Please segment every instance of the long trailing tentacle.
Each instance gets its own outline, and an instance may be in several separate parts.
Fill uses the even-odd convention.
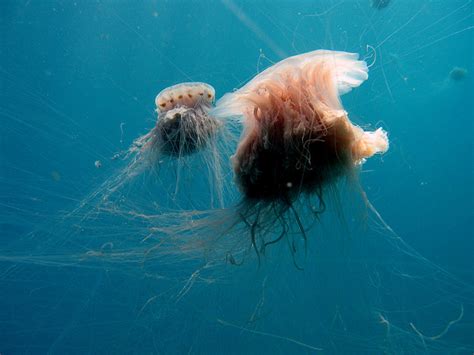
[[[288,231],[288,225],[286,221],[284,220],[284,216],[282,215],[277,218],[281,221],[282,231],[278,237],[272,240],[265,242],[263,246],[262,247],[263,252],[267,246],[274,244],[278,242],[284,238],[287,235]]]
[[[254,249],[257,255],[258,263],[259,267],[261,264],[260,254],[258,248],[258,247],[256,243],[256,238],[257,228],[259,221],[260,214],[262,207],[261,205],[258,205],[257,209],[257,213],[254,221],[251,225],[250,232],[251,242]]]

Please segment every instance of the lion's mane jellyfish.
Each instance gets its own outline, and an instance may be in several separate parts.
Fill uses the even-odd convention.
[[[388,148],[387,133],[380,128],[374,131],[366,131],[350,122],[347,112],[343,108],[339,97],[359,85],[368,78],[366,62],[358,60],[358,54],[319,50],[284,59],[261,73],[240,89],[223,97],[217,104],[214,114],[222,117],[231,116],[242,116],[245,129],[236,152],[232,159],[236,182],[244,197],[239,209],[239,215],[249,227],[253,246],[258,252],[276,240],[268,240],[268,231],[275,230],[274,224],[279,222],[282,230],[277,240],[281,239],[290,229],[292,224],[297,226],[305,239],[305,229],[293,204],[303,195],[310,197],[315,196],[324,210],[324,195],[326,187],[333,187],[340,177],[354,177],[358,167],[368,158],[378,153],[384,153]]]

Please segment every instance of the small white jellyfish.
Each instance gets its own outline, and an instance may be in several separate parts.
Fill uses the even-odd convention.
[[[465,78],[468,73],[467,69],[460,67],[454,67],[450,72],[449,74],[450,78],[454,81],[459,81]]]
[[[227,132],[224,124],[214,116],[209,114],[213,106],[215,98],[215,89],[206,83],[188,82],[171,86],[159,92],[155,99],[157,118],[155,125],[145,134],[137,138],[126,152],[113,155],[112,160],[130,160],[126,167],[106,184],[104,191],[108,201],[114,199],[110,196],[125,185],[136,187],[145,181],[135,178],[148,173],[156,177],[155,173],[163,171],[159,178],[159,184],[153,185],[153,188],[169,188],[171,183],[174,187],[173,197],[169,199],[175,201],[183,186],[180,182],[192,176],[193,182],[203,184],[203,188],[209,189],[211,202],[218,201],[222,206],[222,176],[221,169],[223,156],[228,156],[224,151],[231,139],[218,139],[218,135],[223,135]]]
[[[100,160],[96,160],[94,163],[95,167],[97,168],[101,168],[102,166],[102,164]]]
[[[372,7],[378,10],[381,10],[385,8],[389,5],[390,1],[391,0],[372,0]]]
[[[188,82],[175,85],[162,90],[156,97],[155,102],[158,115],[158,119],[155,127],[147,138],[146,146],[159,153],[170,156],[181,156],[191,154],[205,147],[217,132],[219,125],[218,121],[213,117],[208,115],[215,98],[215,91],[213,87],[205,83],[193,82]]]

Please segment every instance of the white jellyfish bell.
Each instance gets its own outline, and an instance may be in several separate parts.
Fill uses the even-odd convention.
[[[184,83],[172,86],[160,92],[155,99],[155,103],[157,108],[158,118],[155,128],[147,135],[142,138],[151,151],[159,156],[164,155],[175,157],[180,157],[192,154],[203,149],[208,146],[215,137],[221,123],[208,114],[212,107],[215,96],[215,89],[206,83]]]

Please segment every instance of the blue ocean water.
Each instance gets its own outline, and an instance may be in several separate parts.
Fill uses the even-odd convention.
[[[299,353],[354,354],[471,354],[474,350],[474,266],[471,259],[474,250],[473,47],[473,1],[391,0],[386,7],[377,9],[370,0],[278,1],[70,1],[5,1],[0,2],[1,49],[0,54],[0,113],[2,128],[0,143],[0,354],[148,353],[247,354]],[[360,174],[361,185],[379,214],[361,212],[350,195],[341,194],[340,204],[345,216],[338,216],[338,209],[330,210],[308,233],[308,252],[301,271],[295,266],[288,245],[279,245],[259,264],[252,256],[242,265],[209,265],[204,252],[200,261],[179,252],[148,254],[154,243],[141,243],[148,230],[158,227],[110,210],[95,220],[77,207],[97,203],[86,198],[104,182],[118,175],[124,160],[115,158],[155,124],[154,96],[165,87],[187,81],[204,81],[214,86],[217,98],[240,87],[262,70],[287,57],[321,48],[359,53],[370,65],[368,81],[341,99],[352,121],[363,127],[382,127],[389,132],[391,150],[366,162]],[[126,193],[127,206],[146,206],[147,213],[166,214],[160,207],[167,197],[153,185],[160,182],[166,191],[177,181],[176,171],[163,169],[158,180],[141,179]],[[181,213],[208,195],[198,182],[182,178],[186,201],[172,206]],[[223,181],[232,187],[232,174],[224,168]],[[100,257],[90,258],[98,242]],[[238,192],[231,188],[229,200]]]

